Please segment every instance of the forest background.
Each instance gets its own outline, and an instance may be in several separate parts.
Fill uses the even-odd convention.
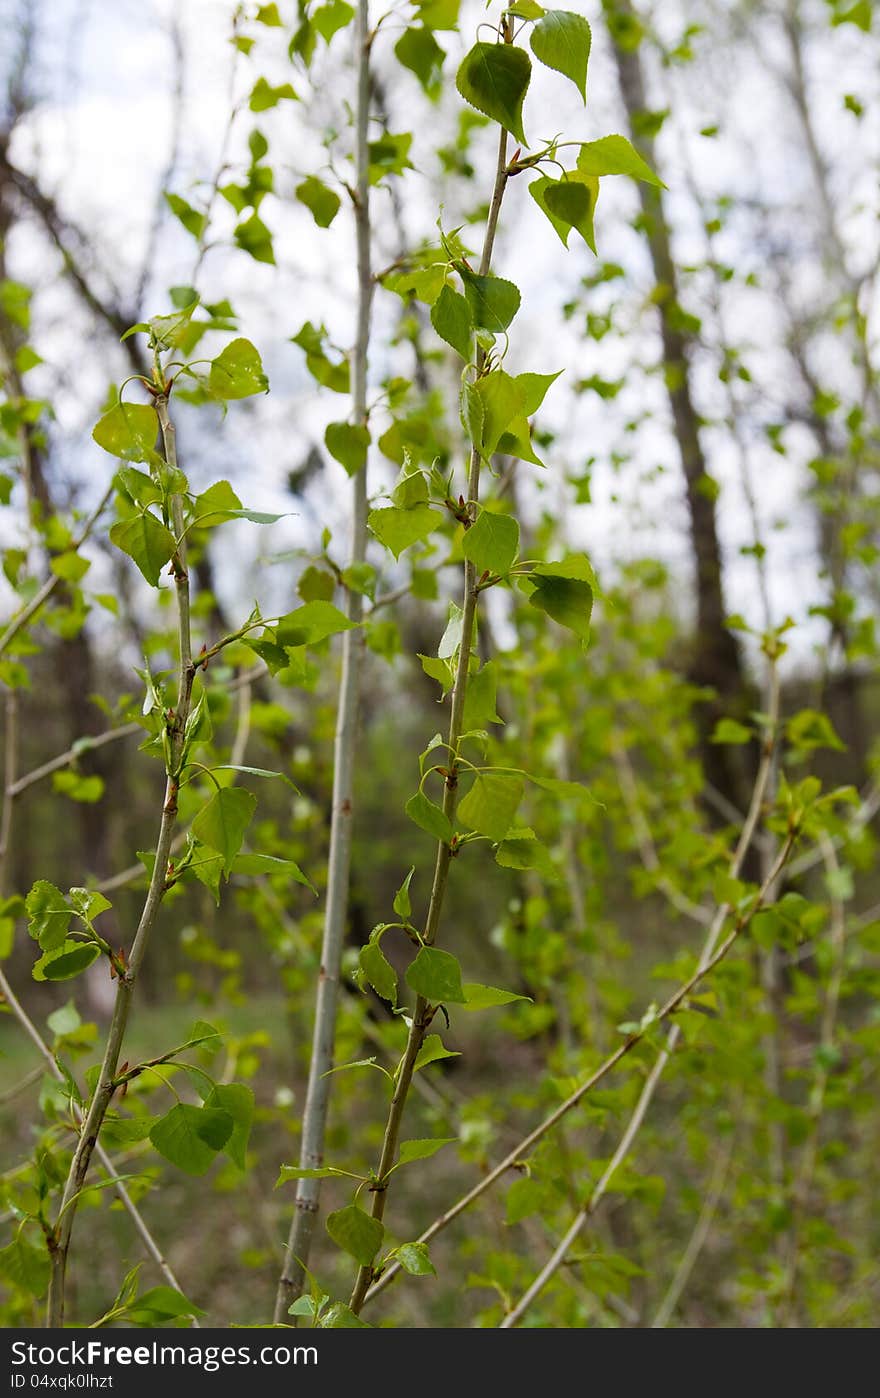
[[[878,1321],[878,880],[876,875],[878,515],[878,46],[869,0],[577,4],[565,12],[438,1],[392,6],[4,0],[0,137],[0,542],[3,548],[4,797],[0,833],[2,1281],[6,1324],[294,1323],[428,1326],[871,1325]]]

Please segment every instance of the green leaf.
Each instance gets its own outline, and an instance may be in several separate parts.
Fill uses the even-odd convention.
[[[430,314],[431,322],[437,334],[457,352],[466,362],[470,361],[472,354],[473,316],[467,299],[448,286],[444,285],[432,307]]]
[[[753,731],[745,725],[735,720],[728,718],[723,718],[717,722],[711,737],[712,743],[727,745],[743,745],[751,742],[754,736]]]
[[[556,882],[558,875],[546,847],[535,839],[515,838],[511,836],[500,843],[496,852],[496,862],[502,867],[517,869],[537,869],[547,880]]]
[[[185,1297],[181,1292],[168,1286],[157,1286],[141,1294],[125,1309],[124,1318],[137,1326],[151,1327],[160,1325],[166,1322],[196,1316],[201,1316],[206,1313]]]
[[[331,225],[341,206],[341,201],[338,195],[315,176],[309,176],[295,188],[295,197],[310,211],[317,226],[326,228]]]
[[[593,602],[593,590],[589,583],[575,578],[554,575],[550,576],[538,576],[537,584],[529,599],[531,605],[545,612],[559,624],[573,631],[585,644],[590,638],[590,620]]]
[[[324,438],[325,444],[331,456],[344,467],[349,476],[354,476],[365,467],[371,438],[369,431],[364,425],[345,422],[332,422],[326,429]]]
[[[615,134],[581,145],[577,161],[578,170],[587,175],[598,176],[617,174],[624,174],[658,187],[665,187],[660,180],[625,137]]]
[[[808,751],[823,747],[839,751],[846,751],[846,744],[840,739],[827,715],[819,711],[805,708],[788,719],[787,730],[788,741],[795,747]]]
[[[517,1001],[530,999],[531,998],[509,991],[477,983],[466,983],[464,987],[465,1001],[464,1009],[474,1011],[505,1005]]]
[[[514,379],[503,370],[494,370],[479,380],[475,387],[483,410],[482,425],[482,436],[476,443],[483,455],[489,457],[497,449],[500,438],[513,422],[523,411],[523,390]]]
[[[405,981],[415,993],[433,1004],[448,1003],[464,1003],[464,993],[461,980],[461,970],[458,960],[449,953],[432,947],[422,947],[405,973]]]
[[[429,29],[421,27],[409,27],[394,46],[394,52],[402,66],[414,73],[427,95],[432,98],[439,94],[442,66],[446,55],[444,50],[438,43]]]
[[[209,390],[217,397],[224,400],[240,399],[259,393],[268,391],[268,380],[264,374],[260,355],[252,343],[245,338],[236,338],[211,362],[209,378]]]
[[[326,1221],[326,1229],[333,1240],[362,1266],[370,1266],[383,1241],[384,1228],[381,1222],[372,1218],[354,1203],[330,1214]]]
[[[478,574],[486,572],[503,576],[507,574],[517,555],[519,544],[519,526],[516,520],[509,515],[492,512],[483,507],[476,522],[465,532],[462,547],[463,555],[474,564]]]
[[[16,1286],[38,1299],[43,1297],[48,1286],[50,1270],[50,1259],[46,1246],[36,1247],[20,1233],[8,1245],[0,1250],[0,1275],[4,1276]]]
[[[533,53],[544,65],[565,75],[575,84],[584,101],[586,100],[586,79],[591,46],[591,33],[589,24],[582,16],[568,11],[548,10],[534,27],[530,37],[530,45]]]
[[[486,730],[489,724],[503,722],[496,711],[498,674],[496,661],[489,661],[478,671],[468,676],[468,680],[462,724],[462,732],[469,733],[478,730]]]
[[[381,543],[387,547],[397,559],[405,549],[426,538],[443,523],[442,517],[429,504],[421,504],[410,508],[386,507],[371,510],[368,519],[369,528]]]
[[[464,58],[458,70],[456,83],[459,93],[471,106],[502,125],[523,145],[527,144],[522,124],[522,106],[531,78],[531,64],[527,54],[518,47],[479,41]]]
[[[353,1312],[349,1306],[342,1302],[337,1301],[332,1303],[321,1313],[320,1328],[324,1329],[335,1328],[372,1328],[368,1322],[364,1322],[360,1317]]]
[[[84,942],[68,938],[59,949],[46,952],[32,967],[32,976],[37,981],[58,981],[72,978],[80,974],[90,966],[101,954],[99,946],[93,942]]]
[[[73,1032],[79,1028],[82,1022],[81,1018],[72,1000],[70,1000],[47,1017],[47,1025],[54,1036],[62,1037]]]
[[[330,0],[330,2],[314,10],[310,16],[311,22],[328,44],[336,33],[350,22],[354,14],[354,8],[343,0]]]
[[[305,604],[280,619],[276,626],[276,636],[278,644],[288,647],[296,647],[316,644],[332,635],[352,629],[356,624],[330,602],[317,600]]]
[[[393,909],[405,921],[409,919],[412,910],[409,889],[410,883],[415,872],[415,868],[411,867],[405,879],[395,895],[393,902]]]
[[[261,23],[269,27],[283,27],[283,23],[276,3],[269,3],[258,7],[255,17],[256,22]]]
[[[114,523],[109,532],[110,541],[117,547],[131,557],[152,587],[157,586],[162,569],[170,560],[175,551],[175,540],[170,531],[151,514],[145,512]]]
[[[378,943],[370,942],[361,948],[359,959],[360,968],[363,976],[381,998],[387,1001],[394,1007],[397,1002],[397,974],[384,955]]]
[[[52,573],[66,581],[75,583],[81,580],[91,565],[90,560],[73,550],[54,556],[50,561],[50,566]]]
[[[396,1251],[396,1256],[403,1270],[412,1275],[436,1275],[436,1270],[430,1260],[427,1245],[423,1243],[413,1242],[400,1245]]]
[[[240,1169],[246,1169],[246,1151],[255,1109],[254,1091],[247,1085],[236,1083],[222,1083],[214,1085],[204,1102],[204,1109],[217,1109],[228,1114],[233,1122],[233,1129],[224,1146],[225,1152]]]
[[[180,196],[166,192],[164,197],[171,211],[189,233],[197,240],[201,238],[207,225],[207,215],[200,212]]]
[[[520,777],[489,772],[478,772],[470,790],[460,803],[457,814],[462,824],[471,829],[487,836],[496,842],[504,839],[514,820],[524,792],[524,782]]]
[[[53,789],[72,800],[85,804],[94,804],[102,798],[105,788],[104,779],[97,775],[83,776],[76,772],[67,770],[53,773]]]
[[[413,1072],[418,1071],[434,1062],[454,1057],[461,1056],[459,1052],[448,1050],[443,1044],[438,1034],[428,1034],[425,1039],[416,1059]]]
[[[43,879],[33,883],[25,901],[29,933],[44,951],[53,951],[65,942],[69,925],[73,912],[62,892],[53,884]]]
[[[192,824],[193,835],[203,843],[221,854],[225,873],[228,877],[234,860],[239,851],[247,828],[253,816],[258,799],[251,793],[239,787],[225,787],[217,791],[195,817]]]
[[[260,853],[236,854],[232,864],[232,873],[254,876],[277,873],[282,874],[298,883],[311,889],[313,893],[318,893],[311,881],[304,873],[296,862],[287,858],[281,858]]]
[[[501,333],[507,330],[520,307],[521,301],[520,291],[514,283],[493,275],[481,276],[472,272],[462,264],[455,264],[464,284],[465,297],[475,325],[495,333]]]
[[[195,1176],[203,1175],[210,1167],[217,1153],[225,1147],[235,1128],[235,1122],[227,1111],[203,1106],[199,1107],[179,1102],[153,1126],[149,1138],[154,1147],[161,1155],[186,1173]]]
[[[430,1158],[446,1145],[454,1143],[457,1138],[432,1138],[430,1139],[416,1139],[403,1142],[400,1146],[397,1164],[402,1165],[416,1161]]]
[[[251,217],[238,224],[233,232],[237,246],[248,253],[254,260],[271,265],[275,265],[275,260],[272,235],[269,229],[255,211]]]
[[[275,1187],[288,1182],[296,1180],[313,1178],[317,1179],[333,1177],[347,1177],[349,1173],[334,1167],[306,1168],[286,1165],[282,1165]]]
[[[453,835],[452,825],[442,810],[432,802],[423,792],[419,791],[406,803],[405,810],[409,818],[422,829],[444,843],[449,843]]]
[[[599,191],[599,181],[597,177],[575,171],[559,180],[544,178],[533,182],[529,187],[530,193],[547,215],[563,242],[567,247],[569,234],[572,228],[579,233],[591,251],[595,254],[594,214]]]
[[[250,94],[249,105],[251,111],[258,113],[274,107],[282,100],[298,100],[297,94],[290,83],[286,83],[276,86],[270,85],[266,78],[261,76],[257,80]]]
[[[110,454],[130,462],[146,462],[154,455],[159,429],[158,415],[152,406],[128,403],[121,401],[101,417],[93,430],[92,435],[97,444]]]

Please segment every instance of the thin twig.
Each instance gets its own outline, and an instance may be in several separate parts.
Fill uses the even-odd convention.
[[[603,1175],[552,1255],[516,1305],[504,1319],[500,1328],[515,1328],[540,1293],[565,1261],[567,1254],[601,1199],[614,1173],[626,1156],[638,1131],[668,1059],[678,1037],[678,1026],[674,1026],[654,1065],[620,1143]],[[775,862],[756,899],[749,909],[738,917],[732,930],[712,957],[704,963],[704,957],[684,994],[677,991],[673,1008],[677,1007],[695,985],[724,958],[744,928],[763,906],[785,864],[793,842],[791,833],[784,842]],[[672,1011],[668,1000],[656,1020],[666,1019]]]
[[[317,1169],[323,1162],[325,1134],[332,1084],[329,1074],[334,1061],[340,968],[348,914],[352,844],[357,726],[360,706],[364,642],[360,626],[363,616],[363,597],[356,588],[347,589],[347,615],[353,625],[342,637],[342,664],[338,694],[327,893],[313,1036],[300,1151],[300,1168]],[[368,425],[367,376],[374,280],[372,275],[368,136],[371,94],[369,0],[358,0],[354,34],[357,80],[355,112],[355,155],[356,185],[353,195],[358,285],[356,338],[352,360],[352,415],[357,426]],[[302,1289],[310,1255],[320,1196],[320,1179],[308,1178],[299,1181],[283,1266],[276,1295],[275,1323],[283,1322]],[[365,561],[367,542],[367,465],[352,480],[352,510],[349,558],[353,567]]]
[[[646,1034],[646,1029],[628,1037],[600,1066],[593,1074],[477,1184],[423,1232],[418,1241],[427,1243],[463,1212],[512,1168],[589,1093]],[[757,829],[772,762],[779,697],[777,678],[771,708],[771,721],[749,808],[730,866],[731,877],[737,877]],[[728,903],[717,909],[706,938],[696,972],[666,1003],[654,1023],[669,1017],[698,981],[726,954],[741,929],[738,923],[719,951],[714,950],[730,910]],[[659,1077],[659,1072],[647,1081],[634,1113],[640,1123]],[[391,1264],[370,1289],[368,1300],[372,1298],[390,1282],[400,1269],[397,1262]],[[674,1025],[660,1054],[664,1065],[678,1040],[678,1027]],[[748,913],[749,919],[759,907],[757,903]],[[785,847],[786,859],[791,845],[790,840]]]
[[[74,763],[86,754],[106,745],[137,734],[143,735],[144,730],[140,723],[131,722],[120,727],[95,736],[89,735],[78,740],[65,752],[50,760],[16,780],[8,789],[10,795],[15,797],[53,773]]]
[[[155,861],[145,902],[127,961],[125,974],[120,976],[102,1064],[67,1175],[50,1248],[51,1267],[47,1308],[47,1324],[54,1329],[64,1324],[66,1270],[72,1231],[79,1201],[102,1126],[116,1088],[116,1073],[134,989],[165,892],[168,861],[177,817],[180,768],[196,670],[192,658],[189,582],[186,566],[182,497],[178,494],[171,497],[171,521],[175,536],[181,541],[172,559],[177,604],[178,638],[178,696],[169,727],[170,750]],[[167,396],[159,394],[155,400],[167,464],[174,470],[177,466],[175,430],[168,414]]]
[[[435,1011],[423,996],[417,996],[405,1049],[397,1071],[372,1194],[371,1215],[377,1222],[383,1219],[387,1200],[389,1176],[394,1164],[403,1116],[417,1059]],[[465,562],[461,636],[452,695],[448,742],[451,763],[444,790],[443,812],[449,822],[453,821],[458,801],[457,766],[478,600],[476,567],[469,560]],[[441,840],[438,844],[432,886],[423,934],[424,945],[431,946],[436,940],[445,899],[452,853],[449,843]],[[507,182],[507,131],[501,128],[494,186],[488,215],[480,265],[480,275],[485,276],[489,271],[502,201]],[[359,1268],[350,1302],[351,1309],[358,1315],[374,1279],[372,1265],[363,1265]],[[475,445],[471,452],[468,475],[467,498],[473,512],[478,501],[482,458]],[[512,42],[512,31],[506,20],[504,27],[505,42]],[[483,369],[485,358],[481,350],[477,360],[478,373]]]

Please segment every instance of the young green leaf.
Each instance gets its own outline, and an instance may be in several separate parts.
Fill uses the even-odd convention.
[[[482,276],[472,272],[462,264],[456,264],[464,286],[466,301],[475,325],[496,334],[507,330],[520,307],[521,297],[519,289],[514,283],[493,275]]]
[[[411,867],[405,879],[395,895],[393,902],[393,910],[405,921],[409,919],[412,911],[409,889],[412,878],[415,872],[415,868]]]
[[[504,839],[514,820],[524,792],[524,783],[521,777],[490,772],[478,772],[470,790],[459,804],[458,817],[467,828],[487,836],[496,842]]]
[[[426,538],[443,523],[442,518],[429,504],[421,504],[411,508],[384,507],[371,510],[368,519],[369,528],[379,540],[398,558],[405,549]]]
[[[517,1001],[530,999],[531,998],[509,991],[477,983],[468,983],[464,984],[465,1002],[464,1009],[474,1011],[501,1006]]]
[[[25,900],[29,935],[36,940],[43,951],[54,951],[65,942],[69,925],[73,912],[62,892],[53,884],[43,879],[34,883]]]
[[[277,874],[281,874],[308,888],[317,895],[317,891],[309,878],[304,873],[296,862],[287,858],[281,858],[260,853],[239,853],[233,860],[231,873],[254,876]]]
[[[109,532],[110,541],[117,547],[131,557],[151,586],[157,587],[162,570],[175,552],[175,540],[168,528],[147,511],[114,523]]]
[[[330,1214],[326,1221],[326,1229],[333,1240],[362,1266],[370,1266],[384,1239],[384,1228],[381,1222],[372,1218],[354,1203]]]
[[[456,82],[459,93],[472,106],[485,115],[498,122],[514,136],[521,145],[527,145],[522,123],[522,106],[531,78],[531,64],[527,54],[518,47],[479,41],[464,58],[458,70]]]
[[[366,465],[368,450],[371,439],[369,430],[361,424],[353,424],[346,422],[332,422],[326,429],[324,438],[327,449],[332,457],[343,466],[349,476],[354,476]]]
[[[427,1035],[417,1056],[413,1071],[418,1071],[434,1062],[454,1057],[461,1056],[459,1052],[447,1049],[443,1044],[438,1034]]]
[[[226,787],[218,790],[198,813],[192,822],[192,831],[196,838],[222,855],[224,871],[228,878],[234,860],[239,851],[247,828],[255,811],[257,800],[253,794],[239,787]]]
[[[473,316],[467,299],[448,286],[444,285],[432,307],[430,314],[431,322],[437,334],[451,346],[466,362],[470,361],[472,354]]]
[[[535,26],[530,37],[530,45],[533,53],[545,66],[560,72],[572,80],[585,102],[587,71],[591,45],[591,31],[588,22],[581,15],[561,10],[548,10]]]
[[[329,227],[338,213],[341,203],[339,196],[315,176],[309,176],[295,188],[296,198],[310,211],[316,224],[323,228]]]
[[[396,1257],[402,1269],[411,1275],[436,1275],[436,1270],[429,1258],[427,1244],[414,1242],[402,1244],[396,1250]]]
[[[239,399],[269,390],[268,380],[263,371],[260,355],[251,342],[241,337],[232,341],[211,363],[208,383],[210,392],[222,400]]]
[[[490,511],[483,507],[475,523],[465,533],[462,548],[464,556],[473,563],[478,573],[487,572],[504,576],[509,570],[517,555],[519,544],[519,524],[511,516]]]
[[[446,53],[428,28],[411,26],[404,33],[394,46],[394,52],[402,66],[414,73],[426,94],[433,100],[440,92],[441,72]]]
[[[377,943],[371,942],[361,948],[359,959],[360,969],[365,979],[379,995],[393,1006],[397,1004],[397,975]]]
[[[150,1133],[150,1141],[161,1155],[186,1173],[195,1176],[203,1175],[210,1167],[219,1151],[225,1147],[236,1127],[233,1118],[227,1111],[215,1108],[199,1107],[179,1102],[156,1123]]]
[[[566,246],[571,228],[579,233],[591,251],[595,254],[594,214],[599,191],[599,178],[576,171],[557,181],[547,179],[533,182],[529,191],[547,214]]]
[[[456,958],[449,953],[435,948],[422,946],[405,974],[405,980],[414,992],[433,1004],[448,1003],[465,1003],[461,979],[461,968]]]
[[[67,939],[59,948],[45,953],[33,966],[32,975],[35,980],[58,981],[72,978],[80,974],[90,966],[101,954],[100,949],[95,943]]]
[[[555,621],[571,630],[586,643],[590,635],[590,620],[593,602],[593,590],[587,582],[558,576],[543,576],[538,578],[537,584],[529,599],[531,605],[545,612]]]
[[[454,1143],[457,1138],[432,1138],[430,1139],[416,1139],[403,1142],[400,1146],[397,1164],[402,1165],[416,1161],[431,1158],[446,1145]]]
[[[275,628],[277,643],[286,647],[296,647],[316,644],[332,635],[351,629],[355,624],[330,602],[317,600],[305,604],[280,619]]]
[[[220,1083],[214,1085],[204,1102],[204,1109],[217,1109],[228,1114],[233,1123],[233,1128],[224,1145],[225,1152],[240,1169],[246,1169],[246,1151],[255,1109],[254,1091],[249,1086],[239,1083]]]
[[[443,843],[449,843],[453,835],[452,826],[444,812],[428,799],[423,792],[419,791],[406,802],[405,812],[414,823]]]
[[[485,457],[491,456],[497,448],[501,437],[515,419],[523,413],[523,391],[514,379],[503,370],[498,369],[480,378],[475,386],[482,409],[482,437],[475,442]]]
[[[121,401],[103,415],[94,428],[92,435],[97,444],[110,454],[130,462],[146,462],[154,454],[159,431],[158,415],[151,405],[134,404]]]
[[[625,137],[615,134],[581,145],[577,161],[578,170],[587,175],[598,176],[617,174],[624,174],[658,187],[665,187],[660,180]]]

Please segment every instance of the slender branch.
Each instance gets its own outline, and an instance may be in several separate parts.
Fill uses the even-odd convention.
[[[500,1328],[515,1328],[533,1302],[563,1264],[570,1249],[603,1196],[613,1175],[628,1153],[641,1125],[662,1073],[677,1042],[680,1032],[677,1025],[671,1029],[648,1078],[619,1145],[604,1173],[553,1254],[516,1305],[505,1318]],[[713,956],[706,960],[705,949],[696,973],[691,979],[689,990],[724,958],[744,928],[764,905],[784,865],[795,837],[790,833],[781,848],[776,860],[756,899],[749,909],[738,917],[732,929]],[[656,1019],[665,1019],[672,1011],[668,1001]],[[676,1008],[690,991],[679,992],[673,997]]]
[[[406,1047],[397,1072],[372,1194],[371,1215],[377,1222],[383,1219],[387,1199],[389,1174],[394,1164],[402,1120],[417,1059],[435,1011],[424,997],[418,995],[409,1030]],[[449,822],[453,822],[458,800],[457,767],[478,598],[476,567],[469,561],[465,561],[461,637],[453,689],[448,739],[451,764],[444,791],[443,812]],[[491,262],[501,205],[507,182],[507,132],[502,128],[499,140],[497,165],[480,264],[480,275],[487,275]],[[424,943],[430,947],[436,940],[444,904],[452,852],[449,843],[440,840],[437,849],[433,881],[423,935]],[[473,447],[469,462],[467,497],[473,513],[479,497],[482,458],[477,448]],[[372,1265],[359,1268],[350,1302],[351,1309],[358,1314],[364,1303],[373,1279]],[[485,356],[481,350],[477,359],[477,374],[484,368]],[[510,41],[510,31],[505,29],[506,41]]]
[[[333,1067],[341,960],[348,913],[352,843],[356,742],[364,646],[360,625],[363,615],[363,596],[352,587],[347,594],[347,615],[354,626],[343,634],[340,685],[338,693],[327,895],[312,1045],[300,1151],[301,1168],[319,1169],[323,1161],[325,1134],[332,1084],[328,1072]],[[353,195],[358,287],[356,339],[352,359],[352,413],[356,424],[367,426],[367,372],[374,280],[372,275],[368,130],[371,94],[370,56],[373,36],[369,27],[369,0],[358,0],[355,27],[357,86],[355,114],[355,151],[356,185]],[[294,1300],[301,1294],[311,1249],[320,1197],[320,1179],[304,1179],[299,1182],[275,1308],[275,1323],[284,1321]],[[353,566],[365,560],[367,541],[367,466],[353,477],[350,561]]]
[[[428,1243],[525,1157],[647,1034],[647,1027],[626,1039],[569,1097],[469,1191],[422,1233],[418,1241]],[[655,1025],[668,1018],[696,985],[725,955],[742,929],[763,903],[760,892],[757,901],[734,925],[733,930],[718,949],[718,940],[730,911],[729,903],[719,906],[709,928],[696,971],[667,1001],[654,1020]],[[774,685],[770,712],[771,721],[749,808],[730,865],[730,876],[736,878],[756,833],[772,765],[779,700],[778,677]],[[668,1058],[678,1042],[679,1029],[673,1025],[657,1061],[661,1066],[647,1081],[627,1129],[627,1136],[635,1121],[634,1137]],[[391,1281],[400,1267],[395,1261],[375,1283],[367,1294],[370,1300]],[[791,836],[777,856],[773,869],[782,868],[794,842]],[[603,1194],[613,1172],[606,1171],[602,1185]]]
[[[122,739],[139,734],[143,735],[143,727],[138,722],[131,722],[120,727],[95,736],[86,736],[76,742],[66,751],[14,781],[7,789],[11,796],[15,797],[53,773],[70,765],[89,752]]]
[[[126,973],[118,979],[116,998],[98,1080],[85,1116],[64,1187],[60,1209],[50,1244],[51,1266],[47,1311],[47,1325],[56,1328],[64,1324],[66,1269],[73,1226],[79,1199],[104,1120],[116,1087],[116,1074],[135,985],[165,892],[167,867],[177,816],[177,797],[186,723],[190,710],[195,668],[192,661],[189,586],[184,542],[180,544],[171,561],[176,589],[179,655],[177,703],[169,726],[170,752],[155,861],[146,898],[127,962]],[[177,467],[175,430],[169,416],[167,398],[160,394],[155,401],[163,440],[165,459],[171,468]],[[183,504],[181,495],[171,496],[171,522],[176,537],[183,537]]]

